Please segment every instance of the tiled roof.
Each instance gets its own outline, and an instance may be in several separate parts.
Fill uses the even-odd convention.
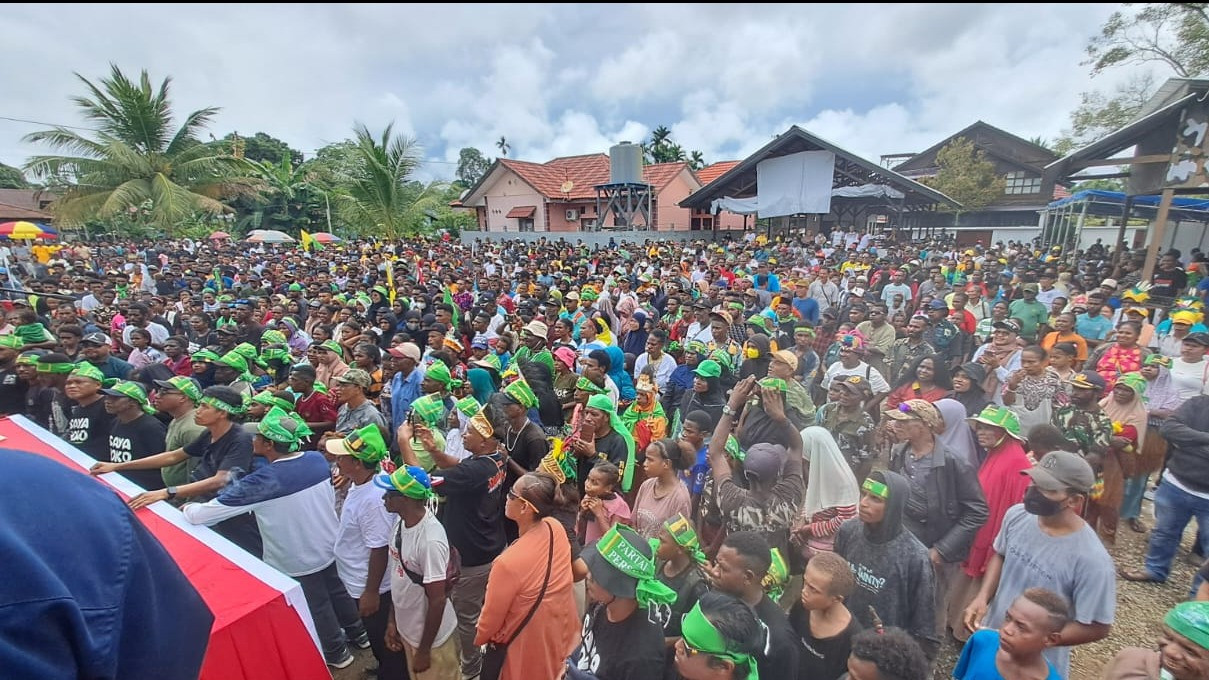
[[[507,213],[506,218],[510,219],[515,218],[532,218],[536,211],[536,206],[518,206],[513,208]]]
[[[741,161],[735,160],[733,161],[723,161],[714,163],[696,171],[695,174],[703,186],[707,185],[739,164]]]
[[[499,159],[502,164],[514,172],[549,200],[582,200],[596,198],[595,186],[609,183],[609,157],[604,153],[556,158],[544,164],[508,159]],[[644,165],[643,172],[644,180],[659,190],[665,186],[681,171],[688,166],[683,162]],[[571,182],[570,190],[565,194],[562,189],[566,182]]]
[[[9,220],[18,220],[22,219],[29,220],[33,219],[40,220],[49,220],[53,216],[47,212],[19,205],[15,205],[5,202],[0,202],[0,221]]]

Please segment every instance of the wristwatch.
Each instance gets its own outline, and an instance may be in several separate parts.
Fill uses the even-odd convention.
[[[728,405],[730,404],[725,404],[722,410],[722,414],[727,415],[734,416],[738,413]]]
[[[167,486],[165,489],[168,499],[172,499],[176,497],[177,493],[177,487],[173,486]]]

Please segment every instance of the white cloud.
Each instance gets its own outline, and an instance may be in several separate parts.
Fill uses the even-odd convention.
[[[83,92],[72,71],[96,81],[113,61],[131,74],[148,67],[154,80],[171,74],[178,114],[205,106],[222,106],[211,133],[265,131],[307,152],[348,136],[356,120],[376,131],[389,122],[421,142],[430,161],[425,177],[451,177],[460,147],[473,146],[494,157],[498,138],[507,137],[514,157],[540,161],[559,155],[602,152],[619,140],[641,141],[656,125],[667,125],[685,150],[702,150],[709,161],[743,157],[794,123],[874,161],[882,153],[919,151],[979,119],[1022,136],[1057,137],[1082,90],[1110,87],[1130,74],[1123,70],[1089,80],[1082,48],[1115,5],[724,5],[489,5],[463,6],[370,5],[184,6],[73,6],[69,23],[62,21],[62,7],[9,4],[0,9],[10,54],[37,55],[0,69],[0,116],[82,125],[69,97]],[[40,150],[18,140],[41,125],[0,121],[0,161],[16,165]]]

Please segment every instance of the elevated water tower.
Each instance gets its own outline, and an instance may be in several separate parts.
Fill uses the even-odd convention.
[[[643,154],[641,146],[627,141],[622,141],[610,148],[610,183],[595,186],[597,195],[596,200],[597,226],[601,229],[630,229],[653,230],[656,226],[653,217],[654,190],[643,178]]]

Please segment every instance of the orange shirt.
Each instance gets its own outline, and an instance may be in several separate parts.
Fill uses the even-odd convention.
[[[1052,350],[1053,346],[1059,342],[1067,342],[1075,344],[1077,350],[1075,358],[1079,361],[1085,361],[1088,357],[1088,347],[1085,339],[1073,331],[1065,334],[1061,334],[1057,330],[1047,334],[1041,342],[1041,346],[1048,351]]]

